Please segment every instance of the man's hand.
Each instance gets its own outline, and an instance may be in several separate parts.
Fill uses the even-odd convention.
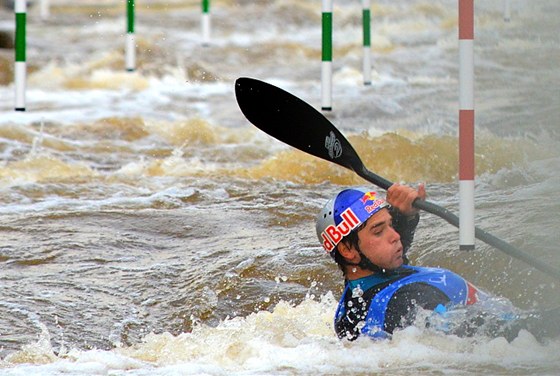
[[[418,198],[424,201],[426,197],[426,193],[424,184],[419,184],[417,191],[408,186],[395,183],[387,191],[386,199],[388,203],[401,212],[404,216],[411,216],[417,214],[419,210],[413,207],[412,203]]]

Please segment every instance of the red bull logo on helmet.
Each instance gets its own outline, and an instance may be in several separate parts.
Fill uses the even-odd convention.
[[[336,245],[341,241],[343,237],[349,234],[352,230],[358,226],[361,222],[350,207],[341,214],[342,222],[337,225],[330,225],[322,232],[321,236],[323,240],[323,246],[325,250],[329,252],[333,250]]]
[[[368,192],[364,194],[360,201],[364,204],[365,204],[369,201],[375,201],[376,199],[376,192]]]
[[[384,199],[378,199],[376,195],[377,195],[376,192],[367,192],[361,199],[361,201],[364,205],[364,209],[370,214],[377,211],[378,208],[386,203]],[[369,205],[365,205],[369,202],[373,203]]]

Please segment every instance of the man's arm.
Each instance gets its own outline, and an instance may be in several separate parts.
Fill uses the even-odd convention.
[[[408,186],[395,183],[387,191],[387,202],[392,206],[391,213],[393,217],[393,226],[401,237],[401,241],[403,245],[403,262],[408,265],[408,261],[406,254],[412,244],[415,230],[419,220],[419,210],[411,205],[415,199],[425,200],[426,196],[425,186],[421,183],[416,190]]]
[[[401,242],[403,246],[403,258],[404,264],[408,264],[407,253],[412,244],[416,228],[419,222],[420,216],[418,213],[412,216],[406,216],[402,214],[398,211],[393,209],[391,212],[393,219],[393,227],[399,234],[401,238]]]

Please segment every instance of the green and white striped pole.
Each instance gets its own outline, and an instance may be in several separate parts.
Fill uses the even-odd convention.
[[[203,46],[205,46],[209,45],[210,41],[210,0],[202,0],[202,16],[201,20],[202,36],[202,42]]]
[[[370,25],[371,21],[370,6],[370,0],[362,0],[362,4],[363,36],[363,71],[364,85],[371,85],[371,29]]]
[[[25,111],[26,70],[26,7],[26,0],[16,0],[14,4],[16,28],[15,33],[15,67],[14,71],[15,75],[14,77],[15,91],[15,111]]]
[[[322,90],[322,103],[321,108],[325,111],[332,111],[332,20],[333,0],[322,0],[322,64],[321,68]]]
[[[136,63],[135,43],[134,24],[134,6],[135,8],[134,0],[127,0],[127,30],[125,52],[125,60],[126,70],[130,72],[134,71]]]

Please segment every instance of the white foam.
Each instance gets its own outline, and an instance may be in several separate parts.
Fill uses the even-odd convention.
[[[142,343],[126,348],[118,348],[111,351],[92,350],[86,351],[73,349],[47,365],[19,366],[6,374],[11,375],[65,374],[160,375],[177,374],[186,375],[251,375],[274,374],[368,374],[382,372],[414,374],[420,369],[446,370],[448,374],[479,373],[496,366],[512,371],[526,367],[553,370],[560,365],[560,357],[557,352],[558,340],[545,345],[538,343],[530,333],[522,331],[517,339],[510,343],[502,338],[462,338],[430,332],[414,327],[396,332],[392,341],[377,341],[361,338],[354,342],[338,341],[332,328],[332,316],[336,303],[330,294],[317,301],[307,299],[298,305],[281,302],[277,304],[272,312],[260,311],[245,317],[224,320],[216,327],[196,326],[192,332],[174,336],[168,333],[146,335]],[[47,353],[53,352],[45,342],[37,344]]]

